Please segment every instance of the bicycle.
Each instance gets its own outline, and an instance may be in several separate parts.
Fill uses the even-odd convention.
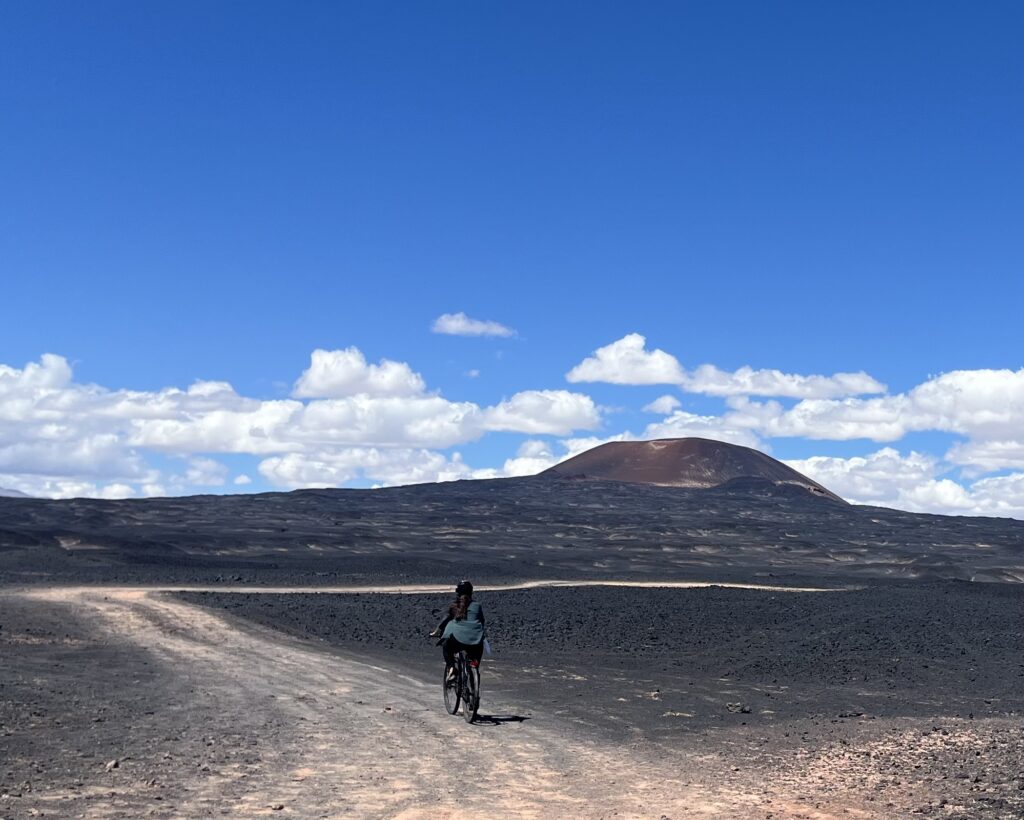
[[[467,723],[473,723],[478,711],[480,700],[480,681],[479,668],[470,662],[465,651],[460,649],[454,656],[454,664],[445,668],[443,675],[443,691],[446,711],[453,716],[458,712],[460,701],[463,707],[463,716]]]

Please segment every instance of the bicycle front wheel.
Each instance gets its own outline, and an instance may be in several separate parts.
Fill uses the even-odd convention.
[[[466,670],[466,690],[464,694],[463,714],[467,723],[472,723],[477,716],[480,700],[480,678],[478,667],[469,666]]]
[[[450,666],[446,665],[443,675],[443,691],[445,706],[448,713],[453,715],[457,713],[460,702],[460,698],[458,680],[458,671],[456,666]]]

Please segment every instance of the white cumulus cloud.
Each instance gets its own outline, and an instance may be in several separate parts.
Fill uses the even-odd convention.
[[[737,423],[748,425],[766,436],[796,436],[817,439],[842,440],[864,438],[881,442],[896,441],[910,432],[932,430],[962,434],[978,440],[1016,440],[1024,426],[1024,369],[1016,371],[1006,370],[955,371],[932,378],[904,393],[869,398],[806,399],[787,409],[777,402],[753,402],[741,397],[729,401],[732,412],[726,415]]]
[[[1005,517],[1024,518],[1024,473],[1014,473],[1007,475],[984,478],[974,482],[968,490],[969,507],[966,513],[971,514]],[[930,511],[935,512],[947,510],[950,508],[937,503]]]
[[[366,479],[382,485],[396,485],[453,480],[470,477],[472,471],[463,464],[460,456],[456,453],[450,458],[430,450],[403,448],[394,449],[357,447],[328,450],[317,453],[295,453],[264,459],[259,465],[259,472],[269,481],[278,486],[293,488],[334,487],[356,479]]]
[[[683,369],[675,357],[659,349],[647,350],[645,337],[637,333],[631,333],[619,340],[594,351],[593,355],[583,360],[566,374],[566,378],[570,383],[589,382],[600,382],[627,385],[680,384],[686,376]]]
[[[226,466],[212,459],[204,457],[195,457],[190,459],[185,476],[189,484],[200,486],[222,486],[226,481],[228,470]]]
[[[0,474],[0,486],[19,491],[30,497],[62,499],[84,497],[114,499],[128,498],[138,495],[161,495],[153,489],[161,489],[159,485],[147,483],[132,485],[120,482],[94,482],[63,478],[55,478],[37,475],[8,475]]]
[[[712,365],[705,364],[684,375],[680,387],[688,392],[714,396],[767,396],[793,398],[828,398],[886,392],[886,386],[864,372],[848,373],[836,373],[830,376],[789,374],[775,369],[756,370],[750,367],[742,367],[732,372],[724,371]]]
[[[478,336],[511,337],[516,333],[513,329],[494,321],[473,319],[462,312],[440,315],[432,325],[432,331],[439,334],[465,336]]]
[[[335,398],[363,394],[375,396],[410,396],[420,394],[426,389],[422,376],[411,369],[408,364],[384,359],[378,364],[369,364],[363,354],[356,346],[339,350],[316,349],[312,354],[310,366],[303,373],[295,384],[293,396],[297,398]]]
[[[644,412],[654,413],[662,415],[668,415],[681,406],[680,400],[674,396],[666,394],[659,397],[643,407]]]
[[[946,455],[946,461],[966,467],[968,471],[977,474],[1005,469],[1024,469],[1024,440],[975,440],[957,443],[950,448]]]
[[[703,364],[690,371],[686,370],[674,356],[660,349],[647,350],[645,336],[632,333],[608,345],[600,348],[569,371],[566,377],[569,382],[600,382],[625,385],[673,384],[690,393],[722,397],[737,396],[766,396],[805,399],[884,393],[886,386],[864,372],[836,373],[830,376],[792,374],[773,369],[756,370],[745,366],[729,373],[711,364]]]
[[[936,457],[912,451],[906,455],[887,447],[866,456],[849,458],[817,457],[786,461],[789,465],[817,481],[851,502],[928,513],[995,516],[1002,517],[1024,517],[1024,473],[992,477],[965,484],[943,475],[948,468]]]
[[[576,429],[593,429],[599,426],[601,420],[598,408],[588,395],[561,390],[532,390],[518,393],[495,406],[486,409],[483,414],[483,427],[492,431],[511,431],[538,434],[566,435]]]
[[[72,370],[65,358],[51,353],[46,353],[42,355],[39,363],[29,362],[21,370],[4,364],[0,364],[0,395],[31,390],[52,390],[66,387],[72,380]]]
[[[862,438],[880,442],[896,441],[912,430],[928,429],[927,425],[916,426],[906,396],[889,396],[872,399],[804,400],[788,409],[777,401],[759,402],[736,396],[728,401],[730,410],[723,417],[733,423],[756,431],[764,437],[800,437],[825,440],[848,440]]]
[[[328,399],[311,402],[299,411],[292,424],[277,435],[287,444],[274,449],[305,449],[327,444],[341,445],[403,446],[441,448],[473,440],[481,434],[481,408],[471,402],[452,402],[434,394],[400,398],[359,395],[342,399]]]
[[[542,440],[529,439],[521,444],[515,457],[506,460],[500,472],[504,476],[525,476],[534,475],[543,471],[556,464],[558,460],[553,454],[549,443]]]
[[[648,425],[640,438],[649,439],[696,437],[719,440],[743,446],[758,448],[764,450],[768,449],[753,430],[740,424],[733,423],[727,417],[695,414],[681,410],[677,410],[664,419]]]
[[[894,448],[884,448],[867,456],[846,458],[816,456],[804,459],[785,461],[788,465],[818,482],[847,500],[854,503],[890,506],[899,498],[934,480],[939,472],[938,459],[915,451],[903,456]]]
[[[261,472],[277,479],[280,486],[333,482],[330,477],[348,475],[353,458],[366,458],[369,471],[358,474],[383,484],[419,480],[421,476],[464,477],[477,475],[453,456],[429,452],[473,441],[492,431],[563,435],[600,426],[600,411],[589,396],[564,390],[526,390],[490,406],[452,401],[427,390],[422,378],[405,363],[386,360],[371,365],[356,347],[340,351],[316,351],[295,392],[343,396],[265,400],[241,396],[225,381],[203,381],[184,389],[171,387],[156,391],[113,390],[74,382],[71,368],[64,358],[49,354],[21,369],[0,365],[0,475],[10,479],[1,485],[39,496],[123,495],[127,486],[137,495],[177,493],[228,484],[228,469],[211,457],[219,453],[253,454],[265,460]],[[187,465],[181,474],[162,474],[147,463],[147,456],[156,453],[184,458]]]

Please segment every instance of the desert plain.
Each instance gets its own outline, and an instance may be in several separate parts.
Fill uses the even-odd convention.
[[[921,515],[854,505],[788,482],[736,475],[712,487],[663,486],[579,477],[562,475],[404,487],[120,501],[0,499],[0,817],[425,817],[1020,818],[1024,810],[1024,521]],[[444,712],[439,651],[428,636],[463,576],[476,583],[494,653],[483,661],[481,714],[472,726]]]

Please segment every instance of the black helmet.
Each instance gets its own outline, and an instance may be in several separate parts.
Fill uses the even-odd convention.
[[[456,586],[455,591],[457,596],[468,595],[472,595],[473,590],[473,586],[471,582],[467,580],[461,580]]]

